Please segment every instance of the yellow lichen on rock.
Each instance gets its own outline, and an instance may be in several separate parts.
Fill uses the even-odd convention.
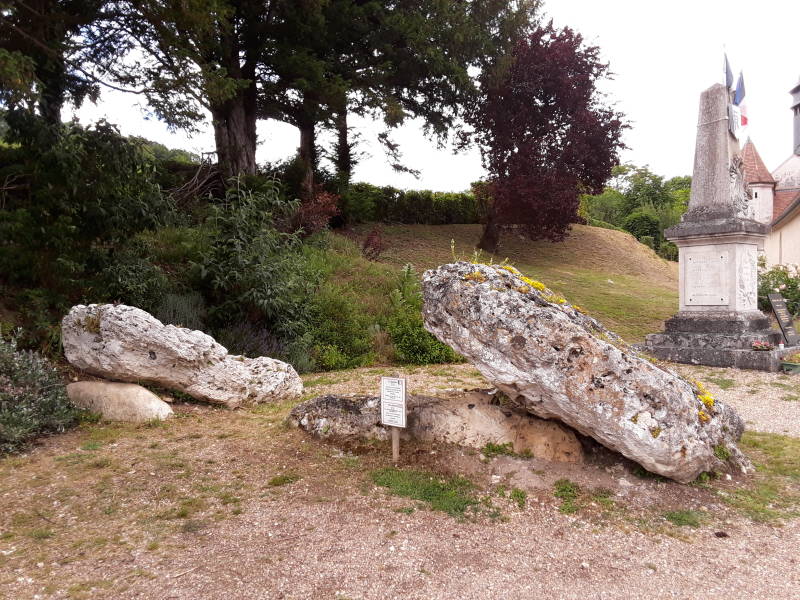
[[[474,281],[480,283],[486,282],[486,276],[482,272],[478,271],[473,272],[468,274],[464,276],[464,280],[469,281]]]

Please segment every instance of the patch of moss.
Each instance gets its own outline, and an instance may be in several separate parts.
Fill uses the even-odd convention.
[[[291,484],[297,482],[302,478],[298,474],[294,473],[285,473],[271,478],[268,482],[269,487],[277,487]]]
[[[697,511],[691,510],[679,510],[675,511],[669,511],[664,513],[664,518],[677,526],[699,527],[702,522],[703,514]]]
[[[731,453],[729,449],[723,444],[719,444],[714,446],[713,450],[714,454],[719,460],[726,461],[731,457]]]

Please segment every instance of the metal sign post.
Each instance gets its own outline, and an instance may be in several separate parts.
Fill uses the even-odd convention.
[[[390,427],[392,443],[392,457],[395,464],[399,463],[399,428],[406,428],[406,379],[397,377],[381,377],[381,424]]]

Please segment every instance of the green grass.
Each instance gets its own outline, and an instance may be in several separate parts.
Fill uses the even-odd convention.
[[[733,389],[736,385],[735,380],[729,378],[719,377],[707,377],[707,380],[723,390]]]
[[[302,478],[298,474],[294,473],[286,473],[271,478],[268,482],[269,487],[278,487],[291,484],[297,482]]]
[[[501,444],[496,444],[489,442],[481,450],[482,454],[488,459],[503,455],[519,458],[533,458],[532,452],[528,449],[518,453],[513,450],[513,444],[509,442]]]
[[[572,514],[578,511],[580,507],[578,506],[577,501],[580,494],[580,487],[576,484],[567,479],[560,479],[554,483],[554,496],[562,501],[559,511],[565,514]]]
[[[729,449],[723,444],[718,445],[714,446],[713,451],[716,458],[723,461],[727,461],[731,457],[731,453]]]
[[[740,442],[740,447],[752,458],[757,471],[750,485],[730,491],[719,491],[720,495],[726,503],[738,509],[751,519],[758,522],[771,522],[800,516],[800,446],[800,439],[789,436],[758,432],[745,432]]]
[[[702,524],[703,514],[697,511],[691,510],[678,510],[676,511],[669,511],[664,513],[664,518],[676,526],[681,526],[698,527]]]
[[[527,499],[527,492],[518,488],[513,488],[509,496],[511,500],[517,503],[517,504],[520,509],[524,509]]]
[[[613,508],[615,504],[613,499],[614,493],[612,490],[600,487],[592,490],[591,499],[604,508],[609,509]]]
[[[421,501],[428,503],[433,510],[441,511],[455,517],[462,517],[467,510],[478,505],[478,500],[475,495],[475,485],[465,478],[458,476],[444,478],[429,472],[414,470],[403,470],[391,467],[374,470],[371,474],[372,480],[376,485],[387,488],[392,494]]]

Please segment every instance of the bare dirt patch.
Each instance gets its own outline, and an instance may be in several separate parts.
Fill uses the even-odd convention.
[[[588,443],[589,463],[583,467],[503,456],[485,460],[479,452],[454,447],[405,444],[400,469],[431,473],[432,477],[464,476],[472,481],[477,510],[460,519],[434,510],[424,501],[395,495],[372,479],[374,471],[390,467],[388,443],[330,446],[284,425],[290,404],[230,412],[200,405],[175,403],[176,419],[157,426],[92,425],[48,439],[25,455],[0,459],[0,595],[10,598],[448,598],[641,598],[796,597],[800,578],[795,555],[800,532],[790,494],[798,492],[796,473],[789,456],[779,464],[765,438],[749,451],[766,470],[745,479],[711,479],[687,486],[646,476],[632,464]],[[413,392],[434,395],[452,389],[487,386],[470,365],[448,365],[402,370]],[[376,393],[378,377],[398,370],[374,368],[306,376],[307,393]],[[740,490],[775,494],[756,506],[770,512],[759,512],[729,500]],[[575,487],[574,497],[554,495],[565,480]]]

